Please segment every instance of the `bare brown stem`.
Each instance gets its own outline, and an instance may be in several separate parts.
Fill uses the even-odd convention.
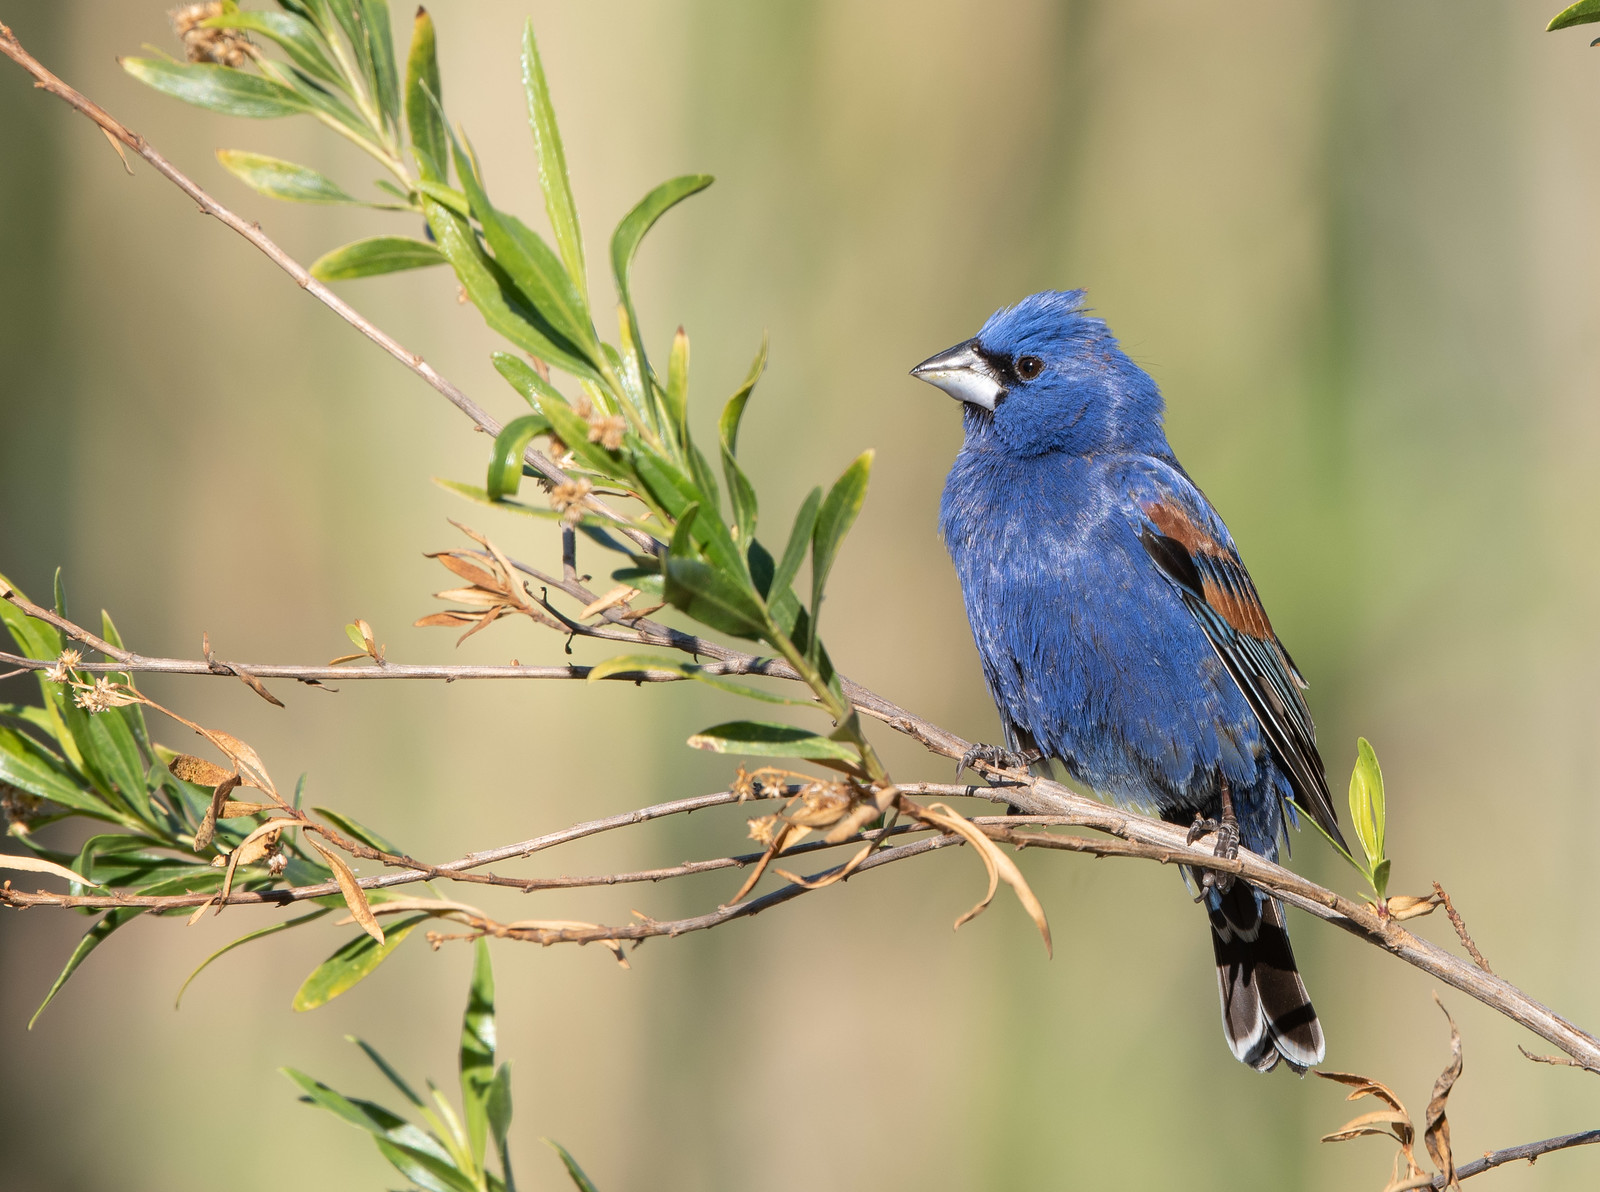
[[[1435,881],[1431,885],[1446,911],[1448,917],[1458,937],[1474,962],[1486,972],[1493,972],[1468,932],[1461,916],[1439,882]]]
[[[1487,1153],[1482,1157],[1457,1167],[1456,1174],[1458,1179],[1467,1179],[1509,1162],[1525,1160],[1531,1165],[1539,1156],[1563,1149],[1600,1142],[1600,1130],[1591,1130],[1551,1138]],[[1441,1174],[1434,1178],[1433,1187],[1443,1188],[1445,1177]]]

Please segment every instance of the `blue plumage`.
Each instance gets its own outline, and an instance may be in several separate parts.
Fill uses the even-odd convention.
[[[1235,815],[1242,844],[1275,859],[1287,808],[1300,807],[1337,838],[1338,830],[1298,673],[1276,637],[1223,521],[1182,469],[1164,436],[1162,398],[1154,381],[1122,352],[1103,321],[1084,313],[1081,292],[1045,292],[994,314],[975,338],[925,362],[914,373],[964,401],[965,441],[945,483],[940,528],[960,579],[971,628],[1011,748],[1058,759],[1074,777],[1101,796],[1181,824]],[[1282,1056],[1299,1069],[1322,1060],[1322,1034],[1294,965],[1278,904],[1240,883],[1205,891],[1218,960],[1225,1030],[1236,1056],[1264,1072]]]

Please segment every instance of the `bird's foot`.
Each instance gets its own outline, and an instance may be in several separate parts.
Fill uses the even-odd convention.
[[[1213,854],[1217,858],[1231,861],[1237,858],[1240,847],[1240,828],[1233,809],[1230,790],[1225,779],[1222,784],[1222,813],[1219,820],[1197,816],[1187,835],[1186,842],[1192,844],[1207,834],[1214,834],[1216,838]],[[1226,894],[1235,882],[1235,875],[1222,871],[1206,869],[1200,876],[1200,898],[1213,889],[1220,894]]]
[[[997,768],[1026,771],[1029,766],[1041,760],[1042,756],[1038,750],[1012,751],[999,746],[987,744],[977,744],[968,749],[957,764],[957,777],[980,761]],[[985,778],[991,786],[1001,786],[1015,783],[1010,780],[986,774]]]

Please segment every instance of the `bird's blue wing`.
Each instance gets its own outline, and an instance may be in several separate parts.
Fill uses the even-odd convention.
[[[1262,726],[1269,748],[1289,782],[1296,803],[1342,846],[1343,842],[1317,746],[1309,710],[1299,690],[1304,685],[1293,663],[1277,639],[1254,586],[1223,522],[1200,491],[1179,470],[1154,462],[1130,478],[1130,494],[1137,509],[1135,531],[1153,563],[1178,592]]]

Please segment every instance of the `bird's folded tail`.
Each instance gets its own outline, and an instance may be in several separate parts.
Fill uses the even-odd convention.
[[[1270,1071],[1281,1058],[1299,1072],[1323,1061],[1325,1046],[1323,1032],[1296,965],[1278,901],[1237,880],[1225,893],[1209,890],[1206,900],[1218,971],[1223,1026],[1230,1048],[1237,1059],[1261,1072]]]

